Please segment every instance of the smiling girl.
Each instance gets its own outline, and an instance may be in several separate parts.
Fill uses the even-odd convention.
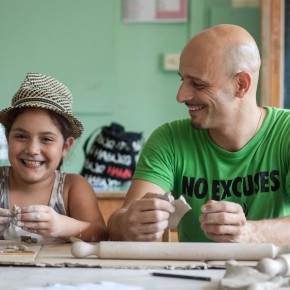
[[[48,76],[36,73],[28,73],[20,88],[13,98],[11,107],[5,109],[0,112],[0,121],[5,128],[8,145],[9,159],[11,166],[7,167],[0,167],[0,239],[19,240],[24,236],[35,238],[39,241],[68,241],[72,236],[87,241],[107,240],[107,231],[105,223],[100,211],[94,191],[86,179],[77,174],[66,174],[60,170],[64,158],[77,138],[81,136],[83,129],[81,122],[72,115],[72,96],[68,88],[55,79]]]

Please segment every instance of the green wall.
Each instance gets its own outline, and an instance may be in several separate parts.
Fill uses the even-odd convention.
[[[72,172],[80,172],[84,159],[82,144],[94,129],[109,124],[113,121],[123,124],[128,131],[142,131],[146,140],[155,127],[167,122],[188,116],[185,106],[176,103],[175,97],[181,80],[176,72],[163,71],[162,60],[164,53],[180,53],[183,47],[192,35],[214,24],[223,23],[230,23],[242,25],[251,32],[259,44],[260,36],[260,8],[232,8],[230,0],[189,0],[189,13],[187,23],[149,23],[125,24],[122,20],[122,0],[0,0],[0,109],[9,106],[12,97],[29,71],[47,74],[55,77],[67,85],[74,95],[74,113],[83,122],[85,129],[84,136],[75,145],[65,162],[65,170]]]

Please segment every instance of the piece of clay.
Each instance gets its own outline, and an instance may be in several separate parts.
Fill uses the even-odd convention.
[[[169,193],[166,193],[162,196],[159,198],[164,199],[172,203],[175,207],[175,212],[171,213],[168,220],[168,229],[176,229],[181,219],[191,208],[183,196],[181,196],[177,199],[175,200],[170,191]]]
[[[11,214],[13,218],[16,217],[17,214],[21,212],[20,206],[19,208],[17,205],[13,204],[11,211]]]
[[[269,275],[260,272],[254,268],[242,266],[237,265],[237,261],[228,261],[226,264],[226,271],[224,277],[220,280],[219,287],[220,290],[264,290],[277,289],[285,284],[285,279],[281,276],[275,276],[273,277]]]
[[[265,273],[271,276],[280,275],[290,275],[290,254],[279,255],[277,259],[265,258],[259,261],[256,267],[260,272]]]
[[[29,253],[32,251],[29,251],[29,247],[28,247],[25,245],[20,244],[20,245],[19,245],[12,244],[8,245],[0,249],[0,252],[3,253],[16,253],[14,254],[21,253]]]

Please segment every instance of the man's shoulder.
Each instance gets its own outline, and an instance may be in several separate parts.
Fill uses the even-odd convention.
[[[168,122],[162,125],[155,130],[167,130],[175,132],[175,131],[186,130],[190,128],[191,128],[190,119],[188,118],[184,119],[181,119],[170,122]]]
[[[278,115],[290,116],[290,109],[285,108],[281,108],[269,106],[265,106],[265,108],[268,112],[269,114]]]
[[[270,119],[271,119],[272,123],[275,122],[290,122],[290,109],[273,107],[267,106],[265,108],[267,111],[267,118]]]

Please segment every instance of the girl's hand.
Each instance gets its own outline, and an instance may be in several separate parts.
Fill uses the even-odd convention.
[[[61,219],[62,215],[58,214],[54,209],[48,206],[42,205],[33,205],[31,206],[23,207],[20,213],[16,215],[16,220],[12,222],[18,226],[27,231],[41,235],[47,237],[59,237],[61,233],[63,225],[61,222],[62,218]]]
[[[11,211],[8,209],[6,209],[0,208],[0,231],[2,231],[9,227],[11,220],[12,222],[12,218]]]

